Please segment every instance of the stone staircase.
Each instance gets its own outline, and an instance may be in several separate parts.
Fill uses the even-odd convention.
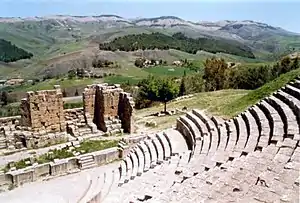
[[[119,133],[123,133],[122,125],[121,124],[121,120],[116,118],[108,120],[107,121],[106,119],[105,124],[107,128],[107,132],[109,133],[109,136]]]
[[[96,167],[96,165],[93,155],[83,155],[81,156],[80,157],[78,162],[80,165],[82,170],[90,168]]]
[[[4,137],[0,137],[0,151],[2,149],[6,149],[7,148],[6,143],[6,139]]]

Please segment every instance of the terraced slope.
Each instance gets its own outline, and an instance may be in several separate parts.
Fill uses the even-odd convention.
[[[229,120],[225,120],[215,117],[211,117],[199,110],[194,110],[178,118],[176,129],[169,129],[155,135],[151,135],[135,147],[122,162],[118,172],[110,173],[102,190],[95,191],[96,195],[88,198],[93,200],[87,202],[224,202],[299,202],[300,160],[300,78],[299,78],[249,108],[244,112]]]

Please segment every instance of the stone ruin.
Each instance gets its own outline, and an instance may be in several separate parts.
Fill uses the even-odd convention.
[[[165,130],[156,134],[152,134],[132,148],[116,170],[106,172],[104,181],[93,180],[98,187],[91,187],[85,198],[87,203],[138,202],[245,202],[300,202],[299,190],[300,182],[300,78],[299,78],[252,106],[242,113],[228,120],[208,115],[204,112],[196,109],[181,116],[177,120],[175,128]]]
[[[84,90],[83,94],[83,98],[85,118],[88,123],[94,123],[98,129],[105,132],[115,130],[123,129],[125,133],[129,133],[133,132],[132,116],[134,107],[134,103],[132,97],[127,93],[122,90],[119,85],[109,86],[106,83],[101,85],[93,85],[89,86]]]
[[[33,92],[27,92],[27,98],[21,100],[21,125],[35,132],[39,132],[41,134],[46,134],[52,132],[64,132],[66,128],[63,105],[63,96],[60,88],[56,86],[57,89],[53,90],[49,90]]]
[[[16,151],[18,150],[44,147],[56,144],[83,138],[97,137],[105,135],[107,136],[125,132],[126,133],[133,133],[133,121],[132,117],[134,105],[132,97],[121,89],[119,85],[110,86],[106,84],[88,86],[84,91],[83,96],[83,100],[84,108],[68,109],[64,110],[64,103],[62,93],[59,86],[55,86],[55,90],[45,90],[27,93],[26,98],[22,99],[21,104],[21,116],[4,118],[0,118],[0,150]]]

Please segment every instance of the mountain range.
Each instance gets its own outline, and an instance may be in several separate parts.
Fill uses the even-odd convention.
[[[177,32],[181,32],[188,37],[193,38],[209,38],[226,40],[226,43],[235,42],[241,43],[250,48],[257,59],[266,60],[272,60],[279,56],[300,50],[300,34],[291,32],[286,30],[263,23],[249,20],[238,21],[228,20],[213,22],[204,21],[194,22],[186,20],[173,16],[165,16],[150,18],[140,18],[130,19],[115,15],[83,16],[58,15],[39,17],[14,18],[0,17],[0,38],[9,41],[13,44],[35,55],[33,59],[40,67],[43,60],[47,60],[58,55],[74,52],[92,47],[98,47],[99,43],[107,42],[119,37],[132,34],[135,34],[159,32],[170,36]]]

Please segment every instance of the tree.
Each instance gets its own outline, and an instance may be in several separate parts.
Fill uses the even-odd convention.
[[[8,103],[8,93],[5,91],[4,90],[1,94],[1,101],[3,106],[6,106]]]
[[[292,66],[291,64],[291,69],[294,70],[299,68],[299,60],[297,56],[293,61]]]
[[[205,84],[207,92],[208,91],[215,90],[219,90],[224,88],[226,79],[225,74],[225,72],[228,66],[227,65],[224,59],[218,59],[214,57],[210,59],[207,59],[204,64],[205,68],[204,70],[204,74],[203,78],[205,79]]]
[[[70,79],[70,80],[74,78],[75,76],[76,78],[76,71],[75,70],[72,70],[68,71],[68,79]]]
[[[186,71],[184,71],[184,75],[181,81],[181,83],[179,89],[179,96],[182,96],[186,94],[186,84],[185,86],[186,80]]]
[[[139,92],[136,101],[137,106],[140,108],[144,107],[148,107],[153,101],[163,102],[164,104],[164,111],[166,111],[166,108],[167,102],[177,97],[179,92],[179,88],[177,83],[176,83],[174,79],[168,79],[170,78],[165,79],[155,78],[156,77],[150,75],[148,78],[143,80],[138,84],[139,88]]]
[[[138,66],[136,67],[142,68],[144,65],[145,59],[143,58],[137,58],[135,61],[135,66]]]
[[[168,111],[167,110],[167,102],[177,97],[179,92],[178,86],[173,79],[170,79],[166,78],[168,79],[163,79],[160,81],[158,82],[160,83],[158,86],[158,95],[157,100],[164,103],[164,112]]]
[[[282,59],[280,63],[281,67],[281,73],[285,73],[289,71],[290,69],[290,65],[291,61],[290,57],[286,56],[288,57],[285,57]]]
[[[79,96],[78,89],[76,89],[74,96]]]

